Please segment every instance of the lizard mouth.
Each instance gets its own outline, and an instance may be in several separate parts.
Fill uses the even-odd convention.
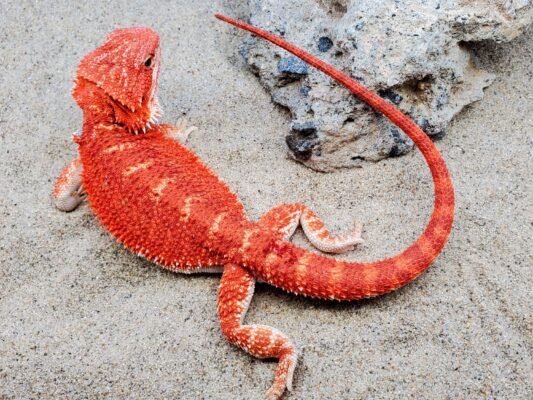
[[[129,132],[133,134],[138,134],[145,133],[150,130],[157,123],[158,118],[162,116],[162,111],[156,96],[149,99],[145,97],[142,102],[142,106],[138,110],[133,110],[111,97],[115,110],[115,123],[125,128]]]

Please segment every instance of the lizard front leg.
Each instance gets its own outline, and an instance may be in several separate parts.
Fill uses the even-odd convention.
[[[286,388],[291,391],[293,374],[296,366],[297,358],[297,351],[287,336],[278,330],[269,326],[261,325],[243,325],[243,320],[252,298],[255,285],[255,279],[246,269],[234,264],[225,265],[218,293],[218,313],[222,332],[229,341],[254,356],[260,358],[279,358],[278,366],[275,375],[274,383],[266,393],[266,400],[275,400],[280,398]]]
[[[289,240],[300,223],[306,236],[314,247],[322,251],[330,253],[342,253],[351,250],[357,244],[365,242],[361,237],[362,225],[356,224],[352,233],[345,235],[331,235],[316,213],[306,206],[302,204],[282,204],[272,209],[260,218],[258,224],[277,232],[282,239]]]
[[[73,210],[81,203],[82,199],[80,192],[82,181],[81,175],[82,169],[82,165],[80,159],[75,159],[65,167],[57,179],[53,189],[52,198],[55,205],[59,210],[67,212]]]

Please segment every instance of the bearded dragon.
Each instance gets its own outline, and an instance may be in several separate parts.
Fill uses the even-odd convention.
[[[102,45],[83,58],[77,70],[73,97],[83,111],[82,134],[74,138],[79,150],[79,157],[67,166],[57,180],[53,193],[54,204],[62,211],[74,210],[84,196],[96,217],[109,233],[134,252],[168,269],[181,273],[222,272],[222,277],[218,293],[218,312],[222,333],[230,341],[255,357],[279,359],[273,384],[266,393],[266,399],[279,399],[291,387],[298,351],[287,335],[269,326],[243,324],[244,317],[253,295],[256,279],[295,294],[330,300],[354,300],[384,294],[405,285],[426,270],[443,248],[452,227],[454,210],[454,190],[445,162],[432,142],[419,127],[397,109],[346,75],[302,50],[267,32],[239,21],[217,14],[216,17],[271,41],[327,74],[388,118],[411,138],[421,151],[430,169],[435,187],[435,202],[430,222],[420,237],[408,248],[396,256],[380,261],[365,263],[339,261],[291,244],[289,239],[299,224],[313,246],[324,252],[342,253],[361,242],[360,228],[348,235],[332,236],[314,212],[303,204],[281,204],[253,223],[246,216],[244,207],[237,197],[183,142],[193,129],[181,121],[177,127],[155,122],[160,113],[157,96],[161,56],[159,35],[150,28],[138,27],[115,30],[109,34]]]

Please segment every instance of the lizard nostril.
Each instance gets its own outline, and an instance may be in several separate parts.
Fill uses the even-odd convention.
[[[144,63],[144,65],[148,68],[150,68],[152,65],[152,57],[149,57]]]

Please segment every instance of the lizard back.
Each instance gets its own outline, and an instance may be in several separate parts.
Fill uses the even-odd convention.
[[[173,140],[164,136],[164,124],[142,135],[134,135],[114,124],[100,123],[88,129],[78,141],[83,170],[82,178],[91,208],[105,228],[128,248],[168,268],[193,271],[198,268],[223,264],[223,257],[207,249],[194,234],[204,230],[196,226],[202,219],[211,220],[213,215],[228,213],[233,217],[229,220],[238,223],[244,218],[243,206],[225,184],[192,152]],[[190,207],[194,207],[194,217]],[[203,214],[198,215],[199,208]]]

